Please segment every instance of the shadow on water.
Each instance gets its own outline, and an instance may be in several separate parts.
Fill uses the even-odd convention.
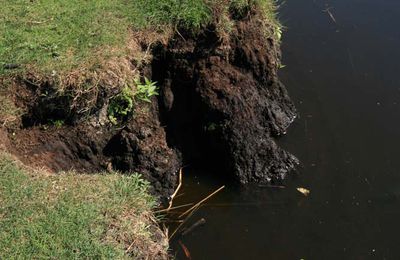
[[[288,178],[285,189],[252,186],[240,188],[229,185],[223,192],[213,198],[192,217],[192,222],[204,217],[208,223],[181,239],[195,259],[399,259],[400,203],[400,119],[400,79],[399,75],[400,61],[400,2],[396,0],[287,0],[280,9],[280,19],[288,29],[283,40],[283,63],[287,66],[281,72],[281,79],[286,85],[301,115],[290,129],[288,135],[278,141],[288,150],[299,157],[303,164],[299,172]],[[193,170],[185,179],[182,199],[197,201],[225,183]],[[179,259],[186,259],[176,239],[171,243]],[[296,191],[296,187],[305,187],[311,190],[310,197],[305,197]]]

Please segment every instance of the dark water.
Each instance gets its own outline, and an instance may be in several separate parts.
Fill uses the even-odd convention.
[[[400,4],[400,0],[286,0],[280,10],[280,19],[288,29],[283,38],[283,63],[287,66],[281,72],[281,78],[286,85],[301,115],[280,143],[299,158],[304,163],[298,174],[292,175],[286,182],[286,189],[277,189],[253,186],[242,188],[228,187],[190,218],[195,221],[202,217],[206,218],[207,224],[182,239],[183,244],[188,248],[193,259],[400,259]],[[186,178],[184,188],[185,200],[197,201],[224,183],[194,172],[190,178]],[[178,259],[186,259],[176,239],[173,243]],[[310,197],[305,197],[296,191],[297,186],[311,189]],[[324,10],[328,7],[335,21]]]

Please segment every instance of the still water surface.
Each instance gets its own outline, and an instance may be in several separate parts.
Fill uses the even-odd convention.
[[[280,19],[287,28],[282,44],[283,62],[286,66],[281,72],[281,79],[286,85],[301,115],[289,130],[288,135],[279,140],[280,144],[299,158],[303,164],[297,173],[290,176],[285,183],[285,190],[254,186],[240,188],[229,186],[190,218],[194,221],[204,217],[208,223],[182,239],[194,259],[400,259],[400,0],[286,0],[280,8]],[[185,180],[180,203],[200,200],[225,182],[194,171]],[[186,259],[176,239],[172,244],[179,259]],[[311,189],[310,197],[305,197],[296,191],[297,186]]]

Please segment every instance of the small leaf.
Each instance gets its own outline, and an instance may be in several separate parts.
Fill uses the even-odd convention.
[[[310,194],[310,190],[309,190],[305,188],[300,187],[296,189],[298,190],[296,191],[298,191],[304,195],[304,196],[308,196]]]

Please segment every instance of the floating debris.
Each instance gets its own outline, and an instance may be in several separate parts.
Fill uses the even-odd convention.
[[[204,225],[206,222],[207,221],[203,218],[202,218],[196,222],[191,226],[188,228],[184,230],[183,230],[181,235],[182,237],[185,236],[190,233],[195,229],[200,226]]]
[[[328,13],[329,16],[334,23],[337,24],[337,22],[334,16],[330,10],[333,8],[331,7],[329,7],[324,10],[322,11]]]
[[[305,188],[300,187],[296,189],[298,190],[296,191],[298,191],[304,195],[304,196],[308,196],[310,194],[310,190],[309,190]]]
[[[179,218],[180,218],[195,210],[200,207],[203,203],[212,197],[226,187],[225,186],[225,185],[223,186],[218,189],[202,200],[186,211],[179,216]]]

